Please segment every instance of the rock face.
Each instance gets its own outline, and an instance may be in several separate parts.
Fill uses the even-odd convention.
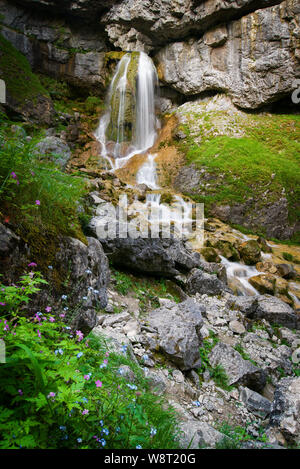
[[[243,388],[241,392],[241,400],[245,403],[246,407],[256,415],[260,416],[264,418],[270,414],[271,410],[271,402],[267,399],[254,391],[247,388]]]
[[[280,431],[289,442],[296,444],[300,444],[300,377],[296,378],[285,378],[280,381],[275,391],[275,397],[272,406],[270,420],[271,425]]]
[[[106,307],[107,301],[107,286],[110,280],[110,274],[108,260],[99,241],[93,238],[87,238],[88,246],[77,239],[63,236],[57,243],[55,256],[52,260],[53,264],[47,268],[48,272],[43,272],[46,279],[54,286],[50,289],[47,284],[37,296],[33,298],[29,305],[30,311],[37,310],[41,311],[50,303],[54,314],[56,310],[62,311],[67,303],[66,315],[73,328],[88,332],[97,324],[97,309]],[[4,225],[0,224],[0,273],[4,275],[4,284],[19,281],[19,271],[24,272],[24,266],[28,266],[32,259],[31,247]]]
[[[172,302],[158,309],[154,310],[149,314],[147,319],[151,327],[157,330],[158,336],[158,344],[159,348],[170,360],[178,365],[181,370],[188,370],[200,367],[201,363],[199,349],[201,342],[200,330],[203,324],[202,313],[206,310],[201,305],[196,304],[193,300],[189,299],[179,304],[172,303]]]
[[[296,88],[295,79],[299,77],[299,7],[296,0],[265,0],[262,5],[258,0],[226,1],[206,0],[199,3],[191,0],[142,0],[111,0],[103,1],[91,0],[59,2],[55,0],[39,1],[28,0],[11,2],[0,0],[0,7],[4,17],[1,21],[3,25],[2,34],[14,44],[16,48],[25,54],[33,66],[44,72],[66,80],[75,85],[101,93],[105,85],[105,52],[110,49],[141,50],[154,54],[162,83],[187,97],[208,91],[222,90],[232,96],[234,103],[243,108],[252,109],[277,100],[289,94]],[[54,11],[59,20],[50,18],[48,13]]]
[[[286,1],[277,6],[256,11],[238,20],[228,23],[225,28],[218,28],[210,32],[200,39],[192,39],[188,42],[176,42],[165,47],[157,54],[156,59],[161,80],[179,92],[185,95],[194,95],[211,90],[221,90],[229,94],[235,104],[242,108],[253,109],[277,100],[279,96],[290,95],[295,88],[294,79],[300,75],[298,25],[299,5],[294,1]]]
[[[210,355],[209,360],[211,366],[215,367],[220,364],[224,369],[228,378],[228,384],[230,385],[238,383],[243,384],[256,391],[262,390],[266,381],[265,373],[250,362],[243,359],[241,355],[229,345],[222,343],[218,343],[213,349]]]

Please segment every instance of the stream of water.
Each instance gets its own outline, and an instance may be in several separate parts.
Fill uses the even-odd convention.
[[[124,54],[117,67],[109,88],[107,100],[107,111],[101,118],[95,134],[102,147],[101,156],[107,160],[113,172],[123,167],[136,155],[146,154],[147,158],[136,173],[136,185],[145,184],[149,189],[144,204],[138,203],[138,210],[142,211],[144,207],[156,209],[156,213],[159,213],[159,220],[163,223],[173,223],[178,232],[182,232],[180,224],[185,223],[187,227],[192,225],[192,211],[182,197],[174,194],[175,203],[171,205],[161,203],[161,197],[155,160],[157,155],[149,151],[155,142],[160,125],[155,112],[155,96],[158,80],[156,69],[151,59],[144,52],[132,54],[128,53]],[[248,281],[252,276],[263,274],[254,267],[247,266],[236,262],[231,262],[221,256],[221,262],[226,268],[229,284],[241,295],[254,295],[258,293]],[[149,223],[157,223],[157,218],[148,217]],[[239,234],[246,239],[246,235]],[[185,232],[186,238],[189,232]],[[134,73],[134,80],[131,78]]]

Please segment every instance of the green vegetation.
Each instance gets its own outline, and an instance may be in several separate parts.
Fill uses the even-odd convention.
[[[4,80],[9,93],[13,99],[20,103],[26,99],[34,101],[38,94],[48,96],[47,92],[40,82],[37,76],[32,73],[28,60],[19,52],[0,34],[0,78]]]
[[[61,314],[59,319],[51,315],[51,306],[46,307],[46,313],[37,313],[31,318],[22,317],[20,313],[24,304],[29,301],[31,294],[37,293],[39,283],[45,282],[38,273],[31,273],[23,276],[20,284],[12,287],[1,285],[0,294],[0,337],[4,340],[6,347],[6,363],[0,365],[0,448],[11,449],[56,449],[137,448],[178,448],[177,438],[178,434],[175,412],[159,397],[150,392],[142,371],[127,355],[126,346],[122,347],[119,354],[110,352],[104,340],[91,334],[85,338],[80,331],[72,332]],[[121,365],[129,365],[135,376],[134,383],[128,381],[122,371]]]
[[[40,160],[35,148],[41,135],[32,138],[29,142],[24,138],[14,136],[10,130],[11,124],[2,113],[0,117],[1,128],[0,135],[0,158],[1,162],[0,173],[0,192],[1,214],[3,218],[9,218],[17,226],[19,231],[30,231],[38,226],[44,231],[73,235],[78,234],[82,237],[80,223],[78,219],[77,206],[80,199],[85,193],[85,185],[83,179],[69,175],[59,170],[54,164],[46,163]]]
[[[218,431],[227,436],[216,445],[216,449],[241,449],[242,443],[255,440],[266,444],[267,438],[265,432],[263,428],[259,428],[258,432],[259,436],[255,438],[250,434],[246,428],[254,422],[248,422],[246,427],[238,426],[233,427],[233,426],[225,422],[224,422],[218,427]]]
[[[221,365],[217,365],[216,367],[212,367],[209,362],[209,356],[212,350],[219,340],[217,336],[210,330],[210,336],[203,341],[203,347],[200,348],[201,368],[199,368],[198,372],[201,378],[204,372],[207,371],[209,372],[210,376],[214,381],[217,386],[225,390],[230,391],[233,389],[233,386],[229,386],[228,382],[228,378],[224,369]]]
[[[158,298],[168,298],[178,303],[180,300],[172,288],[172,284],[163,279],[139,277],[133,275],[127,272],[121,272],[111,267],[111,275],[116,291],[122,295],[126,295],[131,294],[140,301],[140,306],[141,312],[146,311],[148,307],[155,308],[159,307]]]
[[[234,132],[218,129],[218,119],[228,119],[229,123],[231,118],[223,113],[213,112],[187,116],[191,124],[180,125],[187,136],[185,140],[177,144],[186,155],[188,162],[206,170],[206,174],[210,174],[213,178],[212,183],[204,188],[196,189],[194,193],[188,194],[200,202],[205,202],[208,209],[214,204],[235,203],[242,203],[250,197],[260,200],[261,205],[280,199],[284,191],[289,204],[291,221],[295,220],[300,215],[298,202],[300,197],[300,167],[299,163],[300,147],[300,115],[251,115],[242,118],[236,117],[236,122],[232,123],[232,130],[238,129],[243,136],[239,138],[234,136]],[[199,144],[195,143],[196,129],[191,133],[190,125],[201,118],[198,130],[201,140]]]
[[[250,357],[245,351],[240,343],[239,343],[234,347],[237,352],[240,353],[240,354],[244,360],[250,361],[253,365],[257,366],[257,363],[253,360]],[[258,330],[258,328],[263,329],[263,327],[259,326],[256,327]],[[253,328],[255,331],[255,327],[254,325]]]

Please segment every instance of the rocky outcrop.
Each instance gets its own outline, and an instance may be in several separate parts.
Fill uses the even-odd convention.
[[[36,2],[32,0],[11,2],[0,0],[0,6],[2,14],[2,34],[27,56],[32,66],[42,72],[61,78],[80,88],[102,94],[106,83],[106,53],[109,49],[128,50],[141,50],[154,53],[162,83],[186,96],[191,96],[208,91],[222,90],[232,96],[234,103],[241,107],[252,109],[277,100],[295,90],[295,79],[300,76],[299,65],[299,8],[295,0],[264,0],[263,7],[258,0],[228,1],[205,0],[199,4],[191,0],[157,0],[153,2],[148,0],[101,1],[91,0],[78,2],[48,0]]]
[[[74,2],[72,8],[69,2],[58,2],[55,9],[51,11],[51,15],[39,12],[36,8],[38,2],[33,2],[35,7],[34,11],[25,7],[24,2],[21,2],[17,5],[13,5],[5,0],[0,0],[0,6],[1,16],[0,20],[1,34],[17,48],[20,52],[26,56],[33,69],[39,73],[47,74],[66,81],[80,89],[93,91],[95,93],[103,93],[105,86],[105,71],[104,66],[106,46],[103,35],[99,27],[70,21],[70,14],[65,17],[58,15],[66,11],[78,11]],[[39,2],[43,6],[47,6],[51,9],[51,5],[57,2],[52,2]],[[99,2],[85,2],[95,7],[97,3],[99,9]],[[104,2],[100,2],[102,7]]]
[[[275,391],[275,396],[271,411],[270,422],[272,426],[279,430],[290,443],[296,444],[300,444],[300,377],[296,378],[285,378],[280,381]]]
[[[147,318],[149,325],[157,331],[158,337],[158,344],[159,350],[167,356],[172,362],[177,364],[181,370],[189,370],[193,368],[199,368],[201,364],[199,349],[201,342],[200,330],[203,323],[202,314],[205,309],[200,305],[189,299],[177,305],[177,304],[168,301],[164,306],[151,312]]]
[[[47,266],[43,276],[54,287],[50,289],[48,285],[43,285],[39,294],[33,298],[29,305],[30,310],[42,310],[51,303],[53,312],[63,310],[68,303],[65,314],[72,327],[88,333],[97,323],[97,309],[106,307],[107,301],[107,288],[110,278],[109,264],[99,241],[93,238],[87,238],[87,245],[77,239],[69,237],[63,237],[57,240],[51,261],[53,265]],[[32,262],[33,247],[26,243],[10,229],[0,223],[0,271],[3,276],[3,284],[19,282],[19,273],[28,270]],[[36,269],[42,270],[39,261],[35,259]]]
[[[153,48],[166,43],[194,35],[199,36],[216,24],[228,21],[233,18],[242,16],[261,7],[261,2],[255,0],[229,1],[206,0],[199,2],[188,0],[160,0],[152,1],[125,0],[116,3],[102,19],[110,39],[115,46],[131,45],[131,50],[136,50],[137,45],[141,43],[146,48]],[[264,0],[264,7],[280,3],[280,0]],[[212,44],[216,43],[208,37],[207,41]],[[217,40],[218,44],[223,41],[222,37]]]
[[[254,109],[277,100],[281,97],[291,94],[296,87],[295,78],[300,77],[299,48],[299,6],[297,2],[288,0],[279,5],[252,13],[238,20],[208,32],[200,39],[192,39],[188,42],[176,42],[166,46],[156,56],[156,60],[160,78],[164,83],[184,95],[195,95],[212,90],[221,90],[229,94],[235,104],[242,108]]]
[[[30,65],[24,56],[17,51],[10,42],[0,35],[0,78],[5,82],[6,92],[5,107],[10,114],[26,120],[46,125],[50,125],[54,117],[54,110],[52,102],[49,95],[42,86],[37,76],[32,73]]]
[[[105,252],[113,264],[124,267],[128,269],[135,269],[133,271],[169,277],[173,277],[177,275],[181,272],[188,272],[199,264],[200,259],[198,254],[187,249],[182,241],[174,238],[167,239],[161,238],[140,238],[134,239],[129,237],[125,238],[117,237],[113,239],[106,238],[100,240]]]

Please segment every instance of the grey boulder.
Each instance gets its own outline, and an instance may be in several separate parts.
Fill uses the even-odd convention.
[[[200,367],[201,363],[199,351],[201,344],[201,339],[200,330],[203,324],[202,314],[206,309],[189,298],[188,300],[178,304],[171,302],[160,308],[156,309],[149,313],[147,320],[150,326],[156,330],[158,335],[158,343],[160,351],[166,355],[168,359],[174,363],[182,370],[188,370]]]
[[[213,349],[209,357],[209,362],[212,367],[215,367],[219,365],[223,367],[228,378],[228,385],[240,384],[244,385],[256,391],[261,391],[266,383],[266,376],[264,371],[253,364],[250,361],[243,359],[239,352],[230,346],[226,344],[219,342]]]
[[[300,442],[300,377],[294,378],[285,378],[280,381],[275,391],[274,400],[272,404],[270,419],[270,423],[272,427],[276,427],[281,432],[288,442],[299,444]]]

